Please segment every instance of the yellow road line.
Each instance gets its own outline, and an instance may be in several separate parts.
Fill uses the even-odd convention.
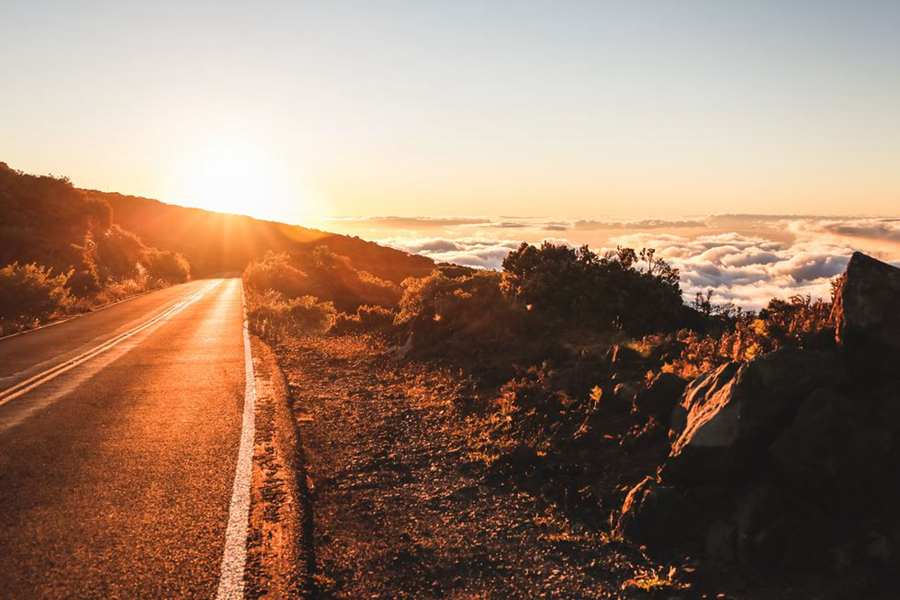
[[[47,382],[88,360],[108,350],[188,305],[223,281],[219,280],[212,283],[195,293],[181,300],[163,312],[123,333],[84,352],[75,357],[58,364],[15,385],[0,392],[0,406],[1,406]]]

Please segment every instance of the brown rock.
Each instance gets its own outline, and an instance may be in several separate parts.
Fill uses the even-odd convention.
[[[604,362],[613,370],[617,372],[630,370],[635,368],[643,363],[643,358],[639,352],[627,346],[616,344],[609,348],[604,358]]]
[[[884,428],[868,422],[862,403],[847,398],[830,389],[820,389],[813,392],[800,408],[792,425],[777,438],[769,450],[783,479],[797,490],[825,504],[836,507],[861,509],[894,478],[893,455],[895,444],[894,436]]]
[[[644,544],[657,549],[675,546],[697,536],[702,526],[702,515],[697,506],[680,490],[672,486],[663,484],[648,476],[630,491],[626,497],[616,527],[616,532],[639,544]]]
[[[738,530],[737,525],[732,519],[718,519],[712,523],[707,531],[705,543],[707,558],[714,563],[722,565],[732,565],[736,562],[737,542]]]
[[[851,258],[835,299],[834,313],[836,320],[838,341],[850,348],[869,345],[900,352],[900,269],[856,251]]]
[[[787,532],[784,515],[785,504],[783,496],[775,486],[769,482],[751,490],[737,501],[734,517],[737,528],[736,546],[738,563],[744,566],[770,566],[780,563],[783,553]]]
[[[687,385],[687,381],[675,374],[661,372],[654,377],[646,388],[637,394],[634,399],[634,405],[637,410],[651,416],[664,425],[668,425],[674,408]]]
[[[776,435],[789,424],[794,412],[812,390],[838,380],[843,370],[831,354],[790,349],[782,349],[750,362],[741,364],[729,363],[694,381],[686,390],[673,414],[670,435],[672,442],[669,458],[663,470],[663,478],[668,480],[701,482],[737,474],[756,465]]]
[[[632,382],[623,382],[617,384],[614,388],[613,395],[620,405],[626,405],[631,406],[634,404],[634,400],[640,389],[636,383]]]

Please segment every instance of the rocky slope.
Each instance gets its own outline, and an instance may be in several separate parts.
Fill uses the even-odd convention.
[[[654,400],[658,412],[668,398],[671,408],[668,455],[657,470],[629,491],[616,521],[616,531],[660,556],[700,552],[708,569],[754,577],[761,573],[816,573],[840,583],[822,593],[829,597],[895,597],[900,587],[900,516],[896,508],[900,499],[900,332],[900,270],[856,252],[841,280],[834,305],[838,343],[832,351],[784,349],[745,363],[729,363],[693,380],[680,395],[676,387]]]

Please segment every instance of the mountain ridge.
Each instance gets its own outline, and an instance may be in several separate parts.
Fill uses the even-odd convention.
[[[423,276],[429,274],[434,264],[433,259],[390,248],[353,236],[246,216],[168,204],[159,200],[111,192],[81,189],[87,198],[103,200],[112,208],[114,221],[139,236],[147,243],[162,249],[180,252],[188,258],[195,273],[201,275],[221,271],[242,270],[249,263],[271,250],[275,252],[308,251],[324,244],[333,252],[350,258],[355,267],[383,279],[397,283],[410,276]]]

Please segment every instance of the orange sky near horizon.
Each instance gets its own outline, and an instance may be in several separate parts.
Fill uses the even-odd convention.
[[[0,27],[0,46],[9,57],[0,104],[0,160],[27,172],[66,175],[81,187],[153,197],[168,202],[297,223],[314,216],[404,215],[667,216],[727,213],[897,215],[900,209],[900,4],[763,3],[738,7],[714,2],[623,4],[609,2],[535,3],[411,2],[306,4],[169,2],[134,7],[96,0],[77,4],[37,0],[10,7]]]

